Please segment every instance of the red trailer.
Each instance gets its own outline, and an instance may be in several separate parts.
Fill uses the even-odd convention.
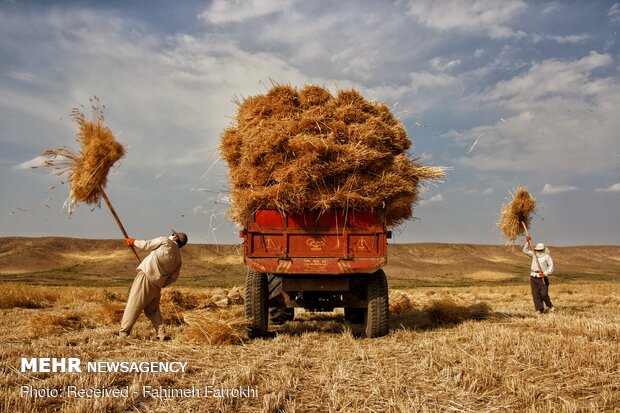
[[[344,308],[346,320],[355,323],[364,323],[367,337],[377,337],[387,334],[389,313],[387,280],[382,268],[387,263],[387,240],[391,234],[386,228],[384,208],[370,211],[334,210],[322,212],[288,213],[271,209],[257,210],[240,234],[244,240],[244,261],[249,270],[246,278],[245,311],[250,322],[249,333],[253,338],[267,335],[269,322],[279,324],[293,319],[295,306],[315,311],[330,311],[339,307]]]

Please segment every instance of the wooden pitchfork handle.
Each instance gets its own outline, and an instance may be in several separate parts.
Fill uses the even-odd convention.
[[[539,274],[542,274],[543,281],[546,276],[543,271],[539,262],[538,258],[530,240],[530,237],[526,226],[524,222],[522,220],[521,223],[522,224],[525,231],[526,237],[529,247],[532,252],[537,266],[539,271]]]
[[[105,192],[104,192],[102,188],[100,192],[105,202],[109,208],[119,227],[125,238],[125,239],[129,238],[129,237],[122,224],[119,218],[109,200]],[[134,246],[132,245],[128,247],[130,247],[139,263],[141,262],[141,260]]]

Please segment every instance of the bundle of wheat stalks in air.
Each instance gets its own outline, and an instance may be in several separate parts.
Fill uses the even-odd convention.
[[[240,102],[235,122],[222,134],[220,150],[228,165],[232,184],[230,213],[234,221],[243,224],[258,208],[275,208],[291,212],[310,210],[324,211],[335,208],[369,210],[379,207],[387,207],[387,225],[395,226],[412,217],[412,207],[419,197],[419,185],[426,180],[438,180],[444,177],[444,168],[423,165],[415,158],[411,158],[406,152],[412,145],[401,122],[395,118],[386,104],[367,101],[356,90],[341,90],[334,96],[324,88],[312,85],[306,86],[299,90],[290,86],[276,85],[264,95],[252,96]]]
[[[57,170],[56,175],[67,174],[70,181],[69,208],[80,203],[99,204],[101,193],[107,183],[107,178],[110,168],[119,160],[125,156],[125,147],[117,142],[111,130],[104,125],[103,107],[96,97],[90,100],[94,118],[88,119],[84,113],[83,108],[74,108],[70,115],[78,127],[75,137],[80,146],[80,152],[66,146],[51,150],[45,150],[43,154],[47,159],[45,165]]]
[[[500,219],[497,225],[504,236],[511,241],[515,241],[519,236],[523,234],[525,230],[523,225],[530,228],[531,216],[536,207],[536,201],[524,187],[518,187],[513,198],[501,208]]]

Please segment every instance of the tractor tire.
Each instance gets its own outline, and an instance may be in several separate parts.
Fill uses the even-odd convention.
[[[268,325],[269,321],[268,314],[268,289],[267,274],[263,273],[258,273],[251,270],[246,274],[245,297],[245,317],[249,320],[248,333],[249,338],[265,337],[268,333]]]
[[[366,336],[370,338],[383,336],[387,334],[389,330],[389,313],[388,290],[387,278],[383,270],[377,270],[369,279],[367,293],[368,304],[366,320],[366,329],[365,327]]]
[[[281,325],[288,321],[292,321],[294,318],[294,308],[286,308],[282,302],[282,305],[275,307],[269,307],[269,321],[275,325]],[[267,277],[268,281],[269,299],[270,301],[282,293],[282,277],[270,273]]]

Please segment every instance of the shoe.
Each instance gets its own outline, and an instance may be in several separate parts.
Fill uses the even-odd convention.
[[[554,312],[556,311],[555,307],[550,307],[548,310],[548,311],[553,313]]]
[[[156,340],[161,341],[167,341],[171,340],[171,337],[166,335],[162,336],[158,335],[156,338]]]
[[[114,335],[114,337],[122,339],[123,338],[129,338],[129,333],[121,331]]]

